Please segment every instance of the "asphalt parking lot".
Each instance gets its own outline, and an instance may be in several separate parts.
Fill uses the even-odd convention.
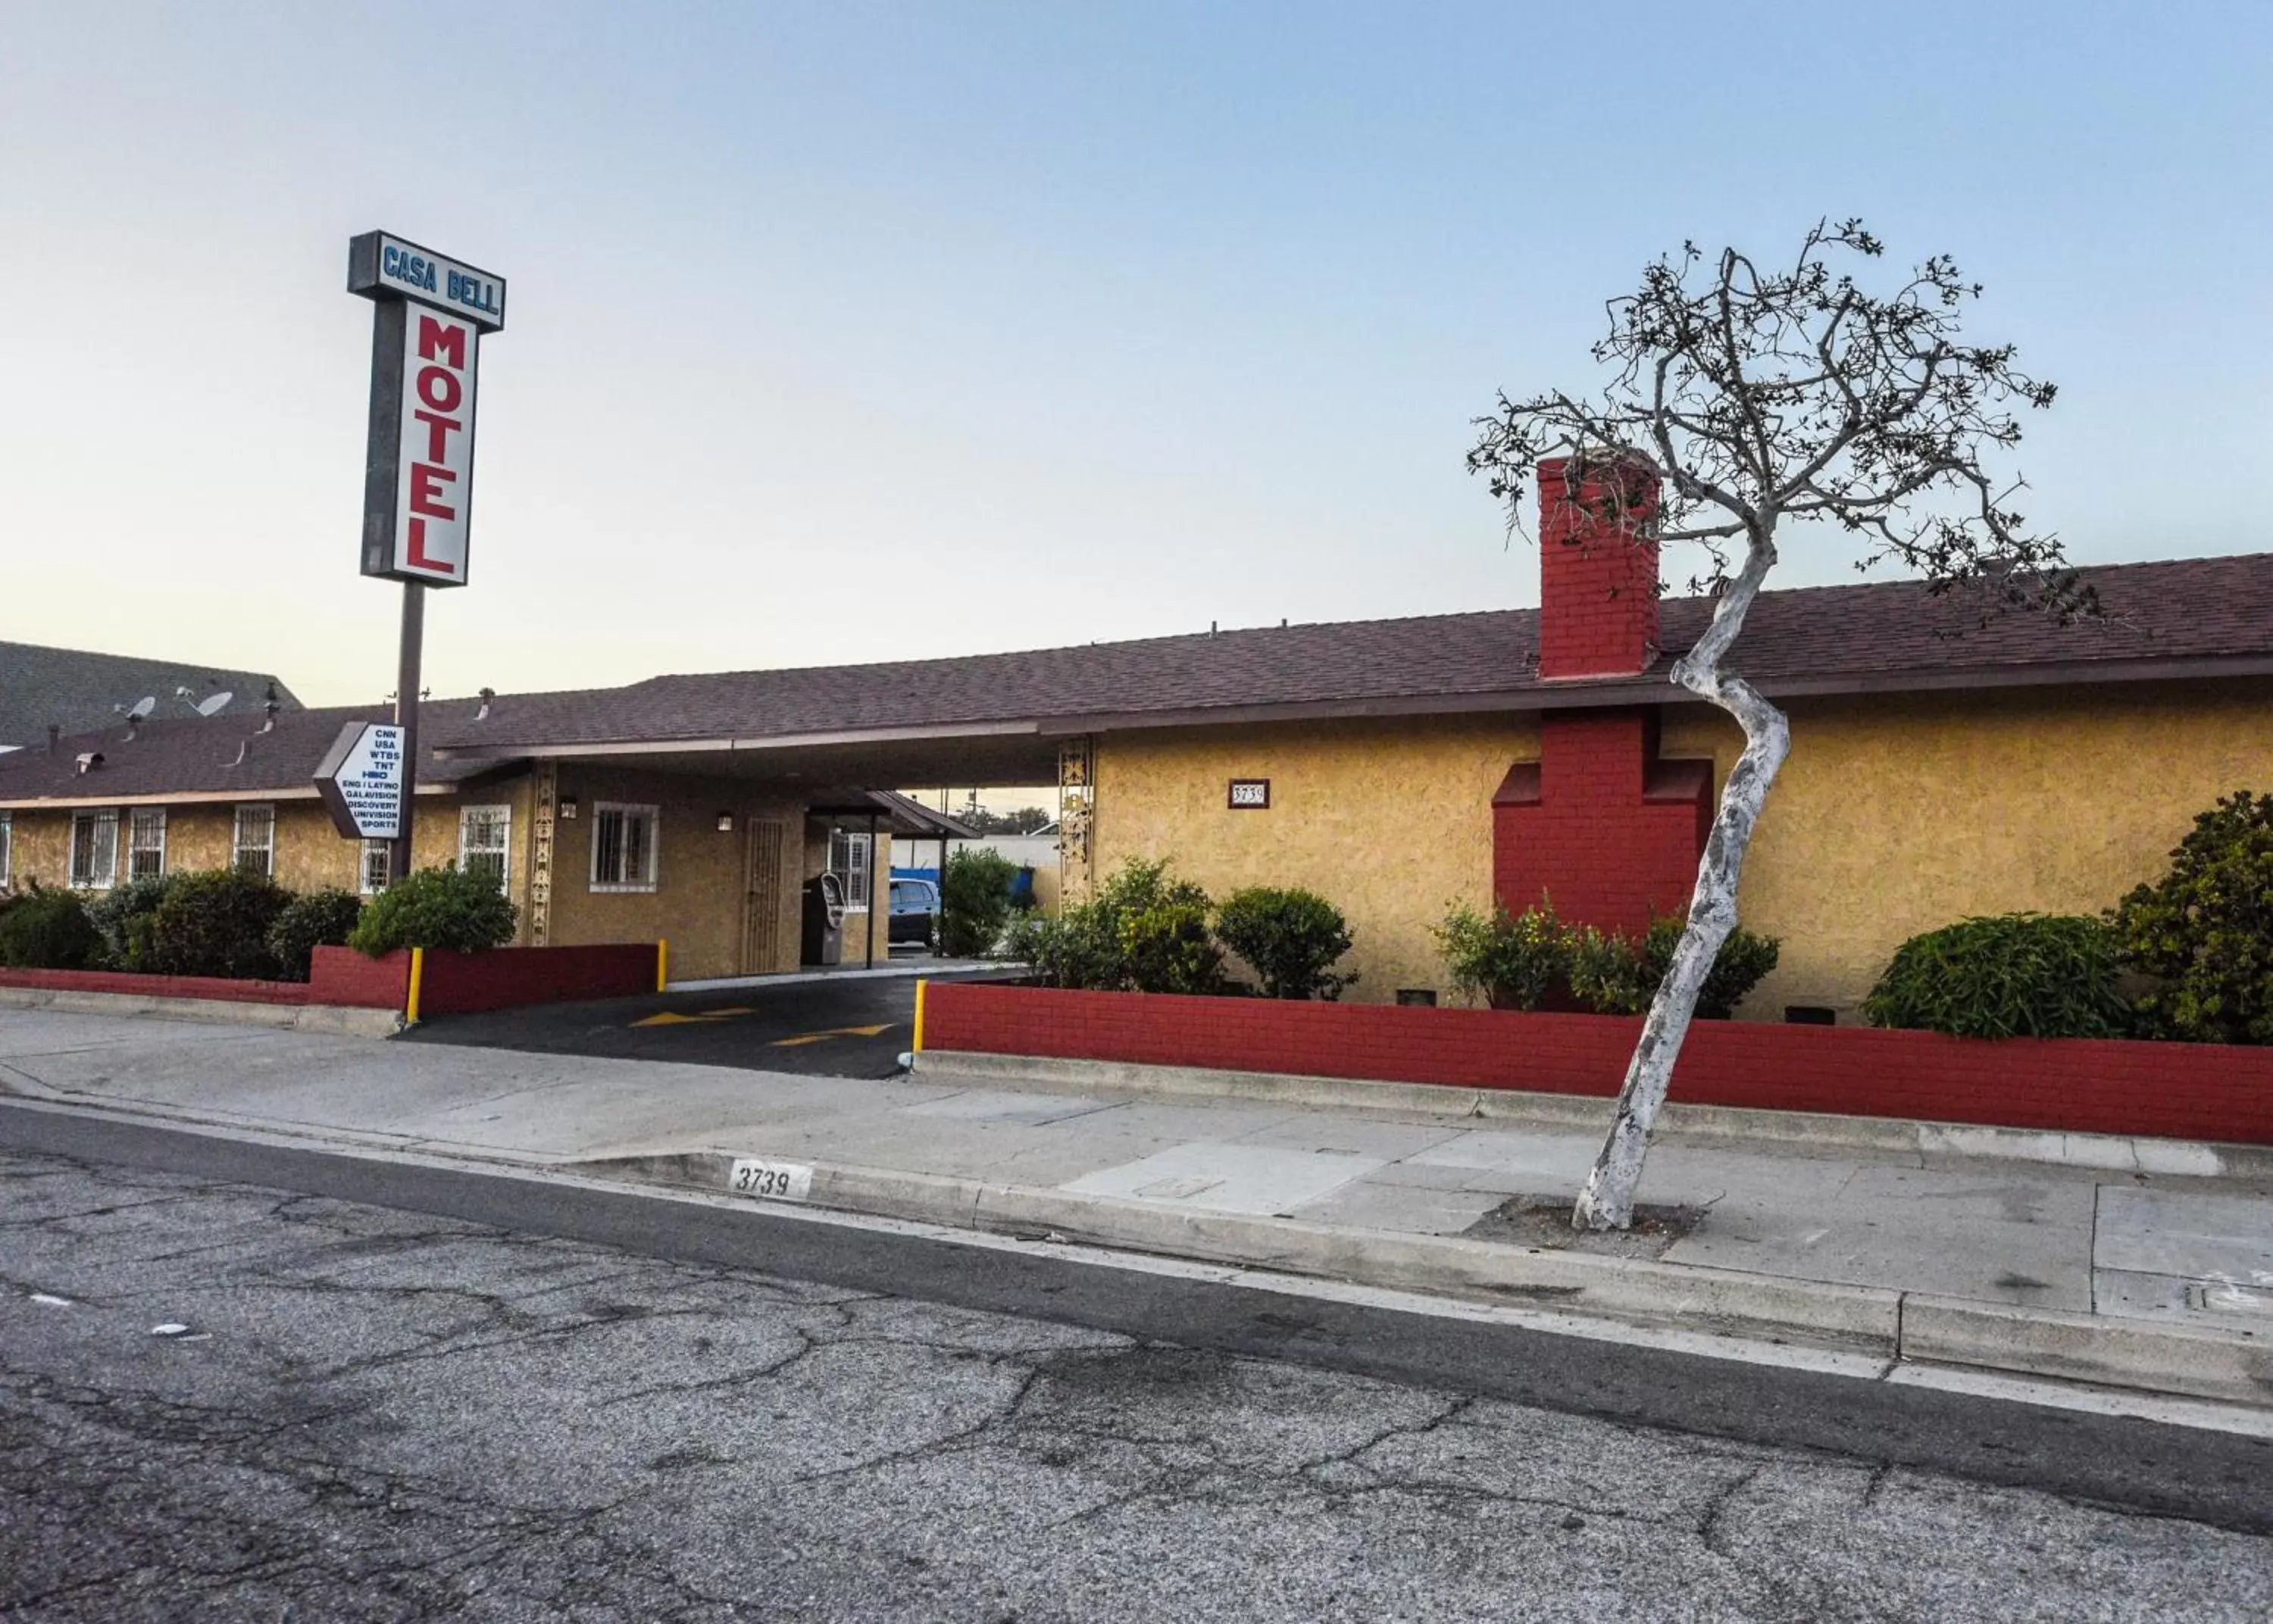
[[[396,1039],[632,1059],[671,1061],[872,1079],[890,1075],[911,1044],[917,976],[845,976],[428,1018]],[[961,978],[983,978],[998,971],[946,970]]]

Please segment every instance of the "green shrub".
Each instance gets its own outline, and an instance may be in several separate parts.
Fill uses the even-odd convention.
[[[1572,930],[1568,938],[1567,989],[1572,999],[1587,1011],[1603,1014],[1629,1014],[1645,1011],[1657,984],[1648,980],[1643,952],[1631,939],[1587,926]]]
[[[34,881],[26,891],[11,899],[0,911],[0,964],[13,968],[76,969],[99,967],[103,962],[103,941],[78,896],[71,892],[44,889]]]
[[[1132,858],[1102,884],[1090,901],[1065,905],[1055,920],[1031,913],[1012,923],[1004,944],[1009,955],[1025,962],[1040,984],[1076,989],[1209,992],[1225,990],[1220,955],[1207,928],[1210,902],[1203,887],[1167,878],[1168,862]]]
[[[150,933],[156,911],[170,891],[176,876],[167,875],[131,880],[100,895],[86,909],[88,917],[103,939],[105,956],[110,969],[130,971],[149,971]]]
[[[1069,989],[1114,989],[1124,984],[1124,962],[1116,918],[1089,905],[1069,905],[1055,918],[1038,912],[1024,913],[1011,922],[1002,945],[1005,956],[1027,964],[1031,979],[1040,985]]]
[[[1595,1013],[1632,1015],[1647,1013],[1670,966],[1685,924],[1680,918],[1655,918],[1640,939],[1602,932],[1588,927],[1572,933],[1570,943],[1569,989],[1575,1000]],[[1698,1019],[1730,1020],[1745,996],[1775,967],[1780,956],[1780,940],[1739,928],[1734,929],[1724,941],[1699,991],[1694,1012]]]
[[[268,932],[267,943],[282,979],[306,982],[311,975],[312,952],[319,946],[342,946],[347,942],[359,918],[363,904],[358,896],[338,888],[325,888],[293,898],[279,914]]]
[[[2194,828],[2172,852],[2170,870],[2158,882],[2135,887],[2112,913],[2117,953],[2127,966],[2155,981],[2137,1004],[2142,1027],[2149,1035],[2194,1041],[2273,1044],[2273,795],[2254,796],[2245,790],[2232,795],[2196,818]]]
[[[1923,1029],[1966,1037],[2109,1037],[2125,1036],[2131,1029],[2130,1012],[2117,986],[2119,969],[2114,935],[2102,921],[2084,917],[2018,913],[1967,919],[1904,942],[1863,1005],[1864,1015],[1876,1027]]]
[[[518,919],[515,906],[499,891],[493,873],[463,871],[453,865],[418,871],[395,882],[364,905],[346,945],[375,958],[405,947],[472,952],[499,947],[513,940]]]
[[[1210,933],[1206,902],[1176,901],[1120,915],[1120,936],[1125,983],[1137,992],[1213,995],[1227,990],[1222,952]]]
[[[1463,904],[1453,909],[1435,932],[1444,954],[1453,986],[1469,998],[1486,997],[1495,1008],[1536,1010],[1566,978],[1569,968],[1569,935],[1544,900],[1521,915],[1511,917],[1503,905],[1487,917]]]
[[[1012,891],[1019,872],[1019,866],[997,852],[982,849],[965,849],[954,851],[947,860],[941,889],[940,949],[944,955],[955,958],[980,957],[996,949],[1012,912]]]
[[[1358,978],[1354,973],[1334,973],[1331,968],[1351,947],[1353,939],[1342,913],[1324,899],[1306,890],[1253,887],[1234,893],[1220,905],[1215,932],[1223,945],[1254,969],[1264,996],[1276,999],[1334,999]]]
[[[144,964],[155,973],[244,979],[274,978],[278,968],[266,943],[269,929],[289,900],[289,894],[265,877],[229,870],[173,875],[155,909],[146,916],[146,935],[140,951]]]

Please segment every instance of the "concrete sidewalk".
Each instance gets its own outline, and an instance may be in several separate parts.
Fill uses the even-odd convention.
[[[1641,1192],[1644,1203],[1687,1209],[1675,1229],[1598,1244],[1549,1223],[1495,1216],[1512,1196],[1568,1204],[1597,1145],[1602,1102],[1539,1102],[1536,1119],[1440,1114],[1399,1095],[1392,1110],[1325,1109],[1272,1100],[1173,1097],[937,1071],[872,1081],[385,1042],[302,1032],[0,1010],[0,1089],[51,1103],[302,1139],[721,1191],[740,1159],[761,1159],[800,1173],[799,1198],[892,1216],[1028,1233],[1645,1322],[2266,1403],[2273,1395],[2273,1180],[2104,1171],[1869,1145],[1826,1152],[1677,1131],[1660,1137]]]

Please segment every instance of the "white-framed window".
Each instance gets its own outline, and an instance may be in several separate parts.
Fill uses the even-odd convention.
[[[5,886],[12,880],[12,813],[0,810],[0,886]]]
[[[129,814],[128,877],[130,881],[161,877],[165,872],[167,814],[164,807],[137,807]]]
[[[870,909],[873,892],[871,861],[871,837],[867,832],[840,829],[831,830],[829,869],[837,875],[844,888],[846,912],[866,912]]]
[[[391,842],[385,840],[367,839],[363,842],[359,856],[359,892],[364,895],[374,895],[385,890],[388,883],[392,852]]]
[[[108,889],[115,884],[117,856],[118,812],[115,808],[74,812],[69,880],[73,888]]]
[[[507,889],[509,880],[511,809],[506,805],[466,806],[461,809],[459,864],[461,871],[491,873],[501,893]]]
[[[652,892],[656,886],[659,808],[656,806],[599,802],[593,806],[590,888],[596,892]]]
[[[240,872],[267,878],[274,878],[275,809],[273,804],[238,805],[235,809],[232,866]]]

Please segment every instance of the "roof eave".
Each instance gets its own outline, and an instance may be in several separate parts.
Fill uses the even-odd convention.
[[[1588,678],[1461,693],[1358,697],[1326,700],[1069,714],[994,722],[874,729],[848,729],[775,736],[494,743],[437,746],[433,753],[444,760],[788,751],[818,746],[1025,735],[1048,737],[1271,722],[1509,713],[1630,705],[1661,697],[1674,702],[1697,702],[1687,693],[1667,694],[1670,672],[1661,670],[1627,678]],[[1847,672],[1754,679],[1757,689],[1770,697],[1828,697],[2273,676],[2273,652],[2241,655],[2029,662],[1892,672]]]

